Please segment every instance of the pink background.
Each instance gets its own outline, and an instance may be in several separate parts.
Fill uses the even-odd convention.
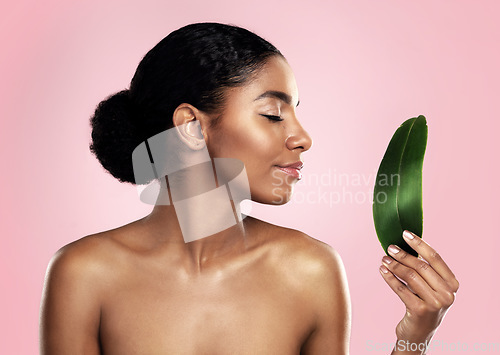
[[[342,256],[347,272],[352,300],[353,319],[351,343],[352,354],[369,353],[367,343],[394,342],[394,328],[404,313],[404,306],[385,283],[377,270],[383,253],[374,230],[369,192],[373,190],[373,177],[393,131],[406,119],[423,113],[428,119],[429,137],[424,167],[424,238],[440,252],[462,283],[457,299],[433,340],[471,347],[477,343],[500,343],[498,320],[500,316],[498,299],[499,237],[496,227],[499,213],[498,152],[500,62],[498,17],[500,6],[496,1],[308,1],[275,2],[258,0],[238,3],[221,0],[188,2],[184,5],[173,5],[164,1],[84,1],[22,1],[0,5],[0,54],[1,176],[1,304],[0,354],[34,354],[38,352],[38,314],[44,275],[49,260],[59,247],[83,236],[122,225],[148,214],[151,207],[141,203],[133,186],[121,184],[103,171],[88,149],[90,129],[87,121],[100,99],[127,86],[141,57],[169,32],[191,22],[212,21],[236,24],[254,31],[276,45],[290,61],[298,82],[301,104],[297,113],[314,140],[313,148],[305,154],[304,180],[296,186],[297,199],[282,207],[254,206],[252,215],[303,231],[334,246]],[[335,194],[331,200],[318,199],[318,192]],[[306,179],[323,175],[322,185]],[[450,353],[441,348],[432,354]]]

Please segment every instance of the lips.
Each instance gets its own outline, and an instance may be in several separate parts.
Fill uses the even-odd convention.
[[[300,171],[303,167],[303,163],[300,161],[294,163],[285,165],[278,165],[277,168],[287,174],[291,176],[300,180],[302,177],[302,175]]]

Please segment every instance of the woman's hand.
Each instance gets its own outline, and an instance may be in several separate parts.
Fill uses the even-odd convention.
[[[411,255],[394,245],[389,246],[388,251],[392,258],[384,255],[380,269],[381,273],[387,283],[400,298],[406,306],[406,314],[396,327],[397,341],[395,354],[425,353],[421,351],[410,353],[408,344],[429,342],[442,320],[447,311],[454,302],[456,293],[459,287],[459,283],[453,273],[437,252],[424,241],[409,231],[404,231],[403,236],[406,242],[419,254],[418,258]],[[397,344],[401,344],[399,350]]]

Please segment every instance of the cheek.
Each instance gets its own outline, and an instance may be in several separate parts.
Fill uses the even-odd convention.
[[[248,169],[263,168],[267,165],[270,166],[275,163],[279,153],[279,143],[276,136],[270,129],[265,130],[257,125],[247,125],[243,126],[235,125],[228,129],[220,130],[216,135],[212,145],[209,144],[209,151],[212,157],[228,157],[237,158],[243,161]]]
[[[281,184],[279,179],[276,179],[280,174],[274,166],[278,162],[281,151],[279,145],[276,141],[276,137],[272,137],[268,135],[249,135],[241,138],[241,145],[245,144],[245,148],[240,150],[241,153],[240,158],[245,164],[250,183],[259,186],[260,188],[264,188]]]
[[[279,163],[285,149],[284,140],[277,128],[270,125],[263,125],[260,121],[259,124],[234,125],[225,127],[212,136],[211,144],[209,143],[209,152],[212,158],[235,158],[241,160],[245,166],[250,186],[253,201],[269,204],[282,204],[288,202],[293,191],[294,179],[276,169],[273,165]]]

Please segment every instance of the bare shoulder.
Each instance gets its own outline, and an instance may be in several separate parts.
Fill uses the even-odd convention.
[[[275,257],[280,259],[282,264],[286,265],[287,268],[292,268],[301,274],[308,277],[316,277],[322,279],[325,277],[340,277],[344,272],[344,266],[340,254],[333,247],[326,243],[316,239],[301,231],[271,224],[266,222],[261,222],[266,224],[266,229],[268,229],[267,238],[269,238],[269,247]]]
[[[90,270],[98,271],[102,265],[110,255],[112,244],[108,235],[105,232],[101,233],[85,236],[62,247],[54,254],[49,264],[49,270],[56,270],[61,272],[64,270],[82,273],[92,271]]]
[[[283,257],[289,257],[292,261],[290,264],[292,270],[301,278],[301,282],[310,293],[309,295],[312,303],[318,302],[318,310],[325,309],[324,305],[330,303],[334,300],[346,303],[349,307],[349,293],[347,279],[344,265],[340,254],[330,245],[324,242],[318,240],[300,231],[286,228],[283,232],[286,239],[288,239],[287,246],[282,249],[284,254]]]
[[[64,294],[70,293],[74,295],[78,294],[87,296],[87,299],[95,302],[94,306],[97,307],[105,292],[105,287],[108,283],[110,276],[109,272],[112,259],[115,254],[113,244],[105,233],[84,236],[62,247],[53,255],[48,265],[45,278],[44,297],[49,299],[59,294],[61,298]]]
[[[351,306],[346,274],[342,260],[338,252],[331,246],[300,231],[271,225],[267,227],[277,236],[272,238],[271,244],[275,250],[273,254],[277,260],[276,265],[281,265],[282,273],[282,279],[292,281],[289,285],[296,285],[297,293],[301,295],[304,306],[310,310],[314,320],[309,334],[302,345],[301,354],[348,353],[351,321]]]
[[[101,308],[109,278],[108,265],[112,247],[106,235],[89,235],[68,244],[58,250],[54,255],[48,265],[42,297],[40,317],[40,354],[67,354],[72,353],[99,354],[98,334],[99,330]]]
[[[116,264],[125,251],[134,249],[129,240],[134,240],[135,230],[133,226],[134,222],[124,226],[101,232],[84,236],[60,248],[53,256],[49,264],[49,270],[56,269],[62,271],[85,273],[96,275],[105,272],[112,264]]]

